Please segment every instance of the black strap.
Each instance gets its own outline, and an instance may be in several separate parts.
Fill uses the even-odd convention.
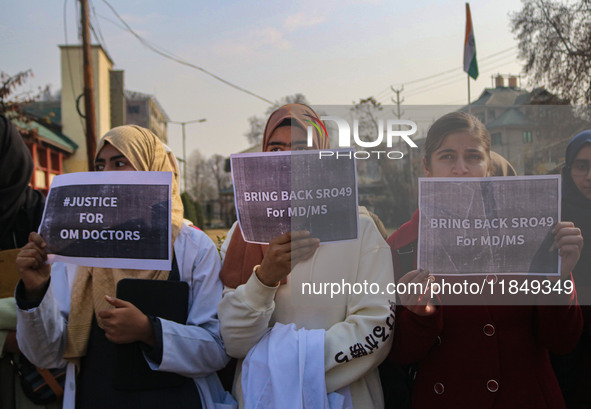
[[[414,254],[415,250],[415,244],[414,242],[398,249],[397,250],[398,255],[400,260],[401,270],[402,275],[403,275],[414,269],[414,264],[415,258]]]
[[[176,256],[174,252],[173,250],[173,252],[172,269],[168,278],[168,281],[180,281],[180,273],[178,265],[176,260]]]

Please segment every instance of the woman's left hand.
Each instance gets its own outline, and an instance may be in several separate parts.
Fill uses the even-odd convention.
[[[139,341],[146,343],[148,346],[153,347],[155,342],[152,325],[147,316],[131,303],[117,298],[105,296],[106,301],[116,308],[100,311],[98,314],[102,320],[102,324],[107,339],[112,342],[118,344],[124,344]]]
[[[583,243],[583,238],[580,229],[576,227],[572,222],[562,221],[556,224],[553,229],[554,239],[553,248],[558,248],[561,259],[561,277],[564,279],[570,278],[570,274],[579,260]]]

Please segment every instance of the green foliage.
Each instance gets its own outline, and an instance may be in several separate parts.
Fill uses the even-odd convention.
[[[186,192],[181,194],[181,199],[183,204],[184,210],[184,217],[192,222],[196,226],[202,229],[204,225],[203,214],[202,209],[200,203],[194,201],[188,193]]]
[[[195,210],[196,216],[196,220],[194,223],[196,226],[202,229],[204,228],[204,218],[201,204],[198,202],[194,201]]]
[[[216,241],[217,239],[216,246],[216,247],[221,258],[221,248],[223,244],[226,239],[226,235],[221,235],[223,236],[216,235]]]

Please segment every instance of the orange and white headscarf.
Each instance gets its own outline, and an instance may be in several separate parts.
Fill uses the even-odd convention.
[[[170,271],[103,268],[78,266],[74,282],[71,297],[69,318],[67,328],[67,345],[63,355],[65,359],[78,364],[80,358],[85,356],[94,313],[98,324],[102,328],[102,323],[98,315],[98,311],[113,308],[104,298],[106,294],[115,298],[117,282],[124,278],[136,278],[160,280],[168,279]],[[110,144],[122,153],[129,161],[137,171],[164,171],[173,172],[168,156],[160,140],[150,130],[134,125],[116,127],[105,134],[98,143],[97,150],[97,156],[106,144]],[[183,222],[183,207],[176,178],[173,177],[171,193],[171,230],[172,244],[179,233]]]
[[[232,236],[220,274],[220,278],[225,286],[235,288],[247,282],[251,275],[254,267],[261,263],[268,245],[264,245],[245,242],[241,231],[238,227]],[[313,130],[312,136],[313,140],[313,149],[329,149],[329,141],[325,132],[318,132],[324,127],[317,113],[308,106],[303,104],[289,104],[279,108],[270,115],[264,131],[262,149],[264,153],[274,131],[287,119],[294,121],[305,130],[310,126]],[[318,127],[311,124],[316,123]]]

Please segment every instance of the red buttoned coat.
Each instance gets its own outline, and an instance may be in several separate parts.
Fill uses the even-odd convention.
[[[393,346],[389,358],[400,364],[418,363],[412,398],[412,407],[418,409],[448,408],[559,409],[566,407],[549,360],[548,352],[565,353],[574,348],[582,330],[582,315],[573,293],[569,305],[553,306],[528,305],[524,306],[445,306],[445,298],[434,314],[426,317],[418,316],[402,306],[397,307]],[[392,249],[395,275],[397,280],[407,272],[401,270],[401,260],[397,250],[417,242],[419,221],[418,209],[410,221],[403,225],[387,240]],[[416,250],[414,262],[416,267]]]

